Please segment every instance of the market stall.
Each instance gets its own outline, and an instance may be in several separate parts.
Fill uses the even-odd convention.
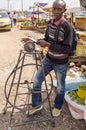
[[[78,36],[79,39],[78,42],[76,49],[76,54],[74,56],[70,56],[70,65],[66,81],[66,86],[65,99],[68,105],[69,110],[73,118],[78,119],[84,119],[86,122],[86,16],[82,17],[84,16],[79,16],[75,18],[75,26],[76,32]],[[86,2],[85,0],[80,0],[79,3],[80,1],[82,6],[86,8]],[[70,75],[70,78],[71,76],[70,80],[68,79]],[[77,9],[79,9],[78,7]],[[76,5],[77,7],[77,4]]]

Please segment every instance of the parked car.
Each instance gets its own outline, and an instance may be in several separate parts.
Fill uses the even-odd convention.
[[[9,17],[8,13],[5,11],[0,11],[0,30],[9,30],[10,32],[11,28],[11,19]]]

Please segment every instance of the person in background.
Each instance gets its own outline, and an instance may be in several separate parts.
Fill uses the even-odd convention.
[[[17,13],[14,11],[12,15],[12,19],[13,19],[14,26],[16,26],[16,25]]]
[[[54,104],[52,111],[52,115],[55,116],[59,116],[61,112],[64,100],[65,90],[65,83],[66,73],[68,68],[69,62],[69,55],[71,51],[72,42],[73,38],[73,30],[71,25],[65,20],[64,19],[63,15],[66,10],[66,4],[64,0],[55,0],[52,5],[52,9],[53,19],[51,19],[48,23],[44,39],[39,39],[37,40],[37,44],[42,47],[48,47],[48,49],[47,53],[42,62],[44,66],[45,70],[45,75],[47,75],[50,71],[54,70],[55,74],[56,74],[57,84],[57,93],[55,97]],[[41,104],[42,100],[41,94],[40,92],[38,93],[32,93],[32,109],[29,110],[25,113],[31,115],[39,111],[43,108],[43,105]],[[33,89],[35,91],[40,91],[42,83],[44,80],[43,70],[41,66],[38,70],[34,80]],[[22,38],[21,42],[25,42],[29,39],[27,38]]]
[[[12,26],[12,17],[11,12],[8,12],[9,17],[11,21],[11,28]]]

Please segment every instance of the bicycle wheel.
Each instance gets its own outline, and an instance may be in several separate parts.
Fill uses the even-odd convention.
[[[9,104],[11,108],[12,107],[14,106],[14,101],[16,96],[16,101],[15,108],[21,110],[26,106],[30,104],[31,104],[31,96],[33,88],[34,77],[37,71],[37,70],[40,66],[39,64],[37,69],[37,67],[35,63],[29,63],[31,64],[26,64],[22,66],[20,66],[16,68],[14,68],[10,75],[8,77],[6,81],[4,91],[6,99],[7,104]],[[42,88],[41,93],[43,98],[42,103],[43,103],[47,100],[48,96],[50,96],[52,89],[52,77],[49,73],[46,77],[46,83],[48,84],[45,84],[45,80],[42,84]],[[19,76],[21,69],[22,67],[22,71],[21,75],[20,80],[18,83]],[[46,90],[46,85],[48,86],[47,89],[47,93]],[[15,78],[14,76],[15,74]]]

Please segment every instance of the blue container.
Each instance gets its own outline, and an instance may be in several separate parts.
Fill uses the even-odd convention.
[[[79,84],[86,84],[86,78],[80,77],[72,79],[69,80],[66,80],[66,84],[65,91],[77,90],[76,89],[78,88]],[[55,80],[53,80],[53,86],[56,87],[57,87],[57,81]]]

